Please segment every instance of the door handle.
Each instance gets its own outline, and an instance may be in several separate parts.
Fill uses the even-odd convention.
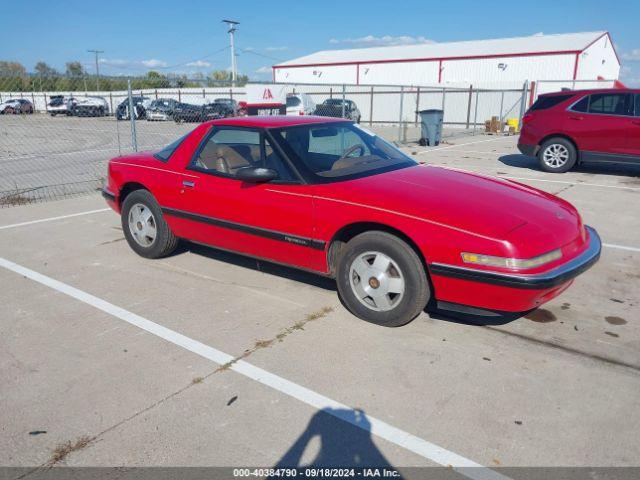
[[[584,117],[580,116],[570,116],[569,119],[574,120],[575,120],[579,121],[584,119]]]
[[[182,183],[183,186],[189,188],[194,188],[195,186],[195,182],[186,180],[183,180]]]

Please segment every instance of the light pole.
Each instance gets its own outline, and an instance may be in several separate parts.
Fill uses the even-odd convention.
[[[99,91],[99,65],[98,56],[100,53],[104,53],[104,51],[96,50],[87,50],[88,52],[96,54],[95,55],[96,76],[96,91]]]
[[[231,20],[222,20],[222,22],[227,24],[229,28],[228,32],[230,36],[231,61],[232,77],[232,86],[234,87],[236,86],[237,72],[236,58],[235,53],[234,38],[234,34],[236,31],[236,25],[239,25],[239,22]]]

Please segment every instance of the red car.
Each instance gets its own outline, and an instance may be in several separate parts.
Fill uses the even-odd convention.
[[[564,200],[525,185],[448,168],[419,165],[385,140],[347,120],[312,116],[234,117],[205,123],[159,152],[145,152],[110,160],[107,186],[102,193],[112,208],[121,214],[123,230],[131,249],[146,258],[166,257],[184,239],[334,277],[343,303],[358,317],[381,325],[398,326],[413,320],[429,303],[440,308],[480,315],[528,311],[557,296],[600,257],[600,239],[593,229],[584,225],[576,209]]]
[[[541,168],[546,171],[561,173],[570,170],[576,163],[587,162],[609,162],[640,163],[640,90],[620,89],[601,90],[564,91],[540,96],[523,117],[523,126],[520,136],[518,147],[523,154],[538,157]]]

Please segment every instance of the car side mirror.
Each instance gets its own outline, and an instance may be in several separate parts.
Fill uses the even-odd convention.
[[[245,182],[252,183],[263,183],[268,182],[274,180],[278,178],[278,174],[275,170],[266,168],[256,167],[244,167],[237,170],[236,174],[236,178]]]

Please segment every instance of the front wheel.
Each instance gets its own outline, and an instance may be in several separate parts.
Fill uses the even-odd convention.
[[[430,297],[430,290],[423,264],[417,253],[406,243],[395,235],[380,231],[370,231],[358,235],[348,242],[342,251],[338,261],[336,280],[339,294],[344,304],[353,314],[362,319],[382,326],[395,327],[408,323],[420,314],[425,307]]]
[[[137,190],[126,196],[122,208],[121,219],[123,232],[130,247],[141,256],[148,258],[160,258],[171,254],[177,246],[178,240],[170,229],[163,217],[161,209],[152,194],[146,190]]]
[[[571,169],[575,164],[577,160],[577,152],[575,146],[567,139],[560,137],[556,137],[548,140],[543,143],[538,153],[538,158],[540,166],[544,171],[555,173],[564,173]]]

